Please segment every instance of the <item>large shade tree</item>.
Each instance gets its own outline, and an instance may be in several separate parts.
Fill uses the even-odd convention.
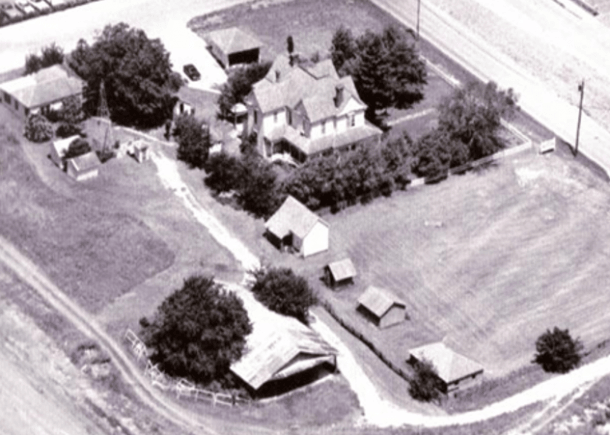
[[[391,26],[378,33],[368,30],[358,38],[354,38],[350,30],[341,26],[334,34],[330,51],[333,63],[340,75],[352,75],[360,96],[369,108],[368,117],[373,121],[381,121],[387,114],[387,109],[393,107],[405,110],[423,98],[423,90],[427,80],[425,64],[420,57],[412,33]]]
[[[556,327],[552,330],[548,330],[537,339],[536,344],[536,352],[534,361],[539,364],[545,371],[550,372],[566,373],[576,367],[580,362],[582,357],[581,353],[583,346],[579,340],[572,338],[568,329],[562,330]]]
[[[158,363],[163,371],[173,376],[185,377],[195,382],[206,383],[215,380],[223,381],[228,373],[232,362],[240,358],[244,349],[246,336],[253,330],[242,301],[233,293],[228,291],[210,277],[196,275],[186,279],[181,289],[175,291],[160,305],[152,321],[145,318],[141,320],[144,341],[153,351],[151,358],[154,363]]]
[[[92,45],[81,39],[70,57],[70,66],[87,82],[86,97],[86,109],[91,114],[95,114],[99,106],[101,82],[104,82],[107,101],[111,116],[114,121],[127,125],[152,126],[161,125],[170,114],[175,99],[174,94],[183,83],[178,73],[173,72],[169,54],[159,39],[149,39],[143,30],[132,28],[124,23],[106,26]]]

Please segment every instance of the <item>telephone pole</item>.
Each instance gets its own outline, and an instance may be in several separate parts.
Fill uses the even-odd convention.
[[[420,18],[421,4],[421,0],[416,0],[418,1],[417,6],[417,19],[416,28],[417,38],[419,41],[420,35]]]
[[[579,111],[577,127],[575,146],[575,150],[574,154],[576,157],[578,153],[579,139],[581,122],[582,114],[583,103],[585,87],[585,80],[583,79],[580,84],[579,83],[578,89],[580,93],[580,98]]]

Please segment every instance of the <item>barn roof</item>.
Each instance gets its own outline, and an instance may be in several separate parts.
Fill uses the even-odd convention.
[[[369,286],[363,294],[358,298],[358,303],[366,308],[376,316],[379,318],[383,317],[392,306],[395,305],[406,307],[406,304],[399,298],[387,290],[373,286]]]
[[[448,347],[442,342],[436,342],[410,350],[410,356],[418,360],[426,359],[432,363],[436,369],[439,377],[447,384],[483,371],[484,369],[482,365],[456,352]]]
[[[86,171],[94,168],[98,166],[100,162],[94,150],[90,152],[86,153],[70,159],[68,161],[73,163],[74,167],[77,171]]]
[[[226,54],[237,53],[262,47],[263,43],[253,35],[237,27],[234,27],[213,31],[207,34],[207,40],[215,44]]]
[[[337,351],[323,340],[323,338],[314,331],[293,318],[277,314],[266,309],[247,291],[240,294],[253,325],[252,333],[246,337],[246,346],[241,359],[231,365],[231,371],[256,390],[268,381],[282,378],[314,366],[336,355]],[[292,361],[298,356],[307,356],[297,361]]]
[[[55,65],[51,67],[43,69],[35,73],[0,84],[0,89],[11,95],[28,108],[33,108],[50,104],[68,97],[81,94],[83,87],[83,83],[80,79],[69,76],[68,72],[60,65]]]
[[[292,196],[288,196],[281,206],[271,217],[265,224],[266,229],[278,238],[282,239],[291,233],[302,239],[308,234],[317,222],[321,222],[328,227],[327,223]]]
[[[355,267],[350,258],[345,258],[345,259],[328,264],[328,267],[335,281],[340,281],[351,278],[355,277],[357,274]]]

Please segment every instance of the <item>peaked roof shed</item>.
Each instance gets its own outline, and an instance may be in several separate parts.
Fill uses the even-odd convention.
[[[404,321],[406,314],[406,303],[388,290],[373,286],[369,286],[358,300],[359,308],[364,310],[379,327],[384,328]]]

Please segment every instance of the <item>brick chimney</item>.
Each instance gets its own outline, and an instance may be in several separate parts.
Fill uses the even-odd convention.
[[[344,100],[344,85],[340,83],[336,85],[336,94],[334,99],[335,105],[337,108],[341,106]]]

